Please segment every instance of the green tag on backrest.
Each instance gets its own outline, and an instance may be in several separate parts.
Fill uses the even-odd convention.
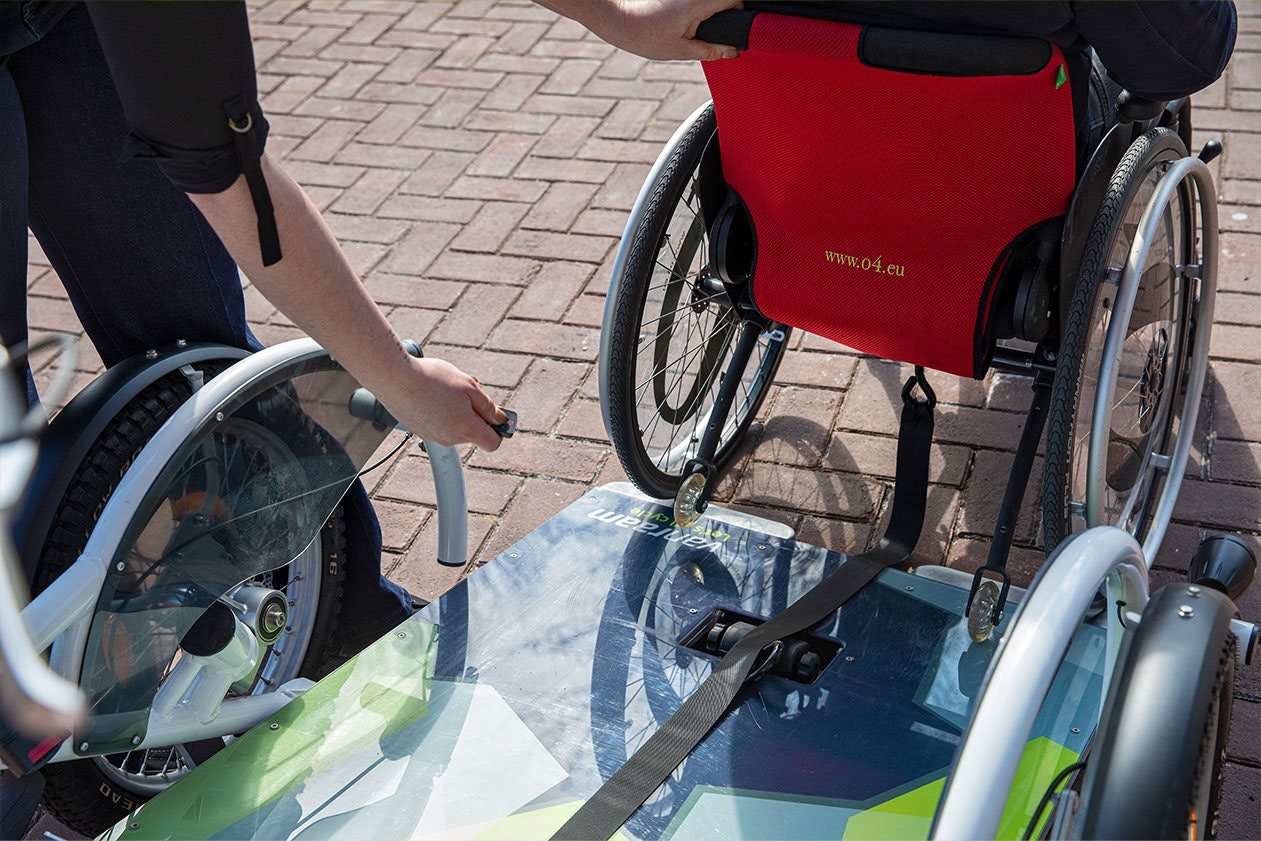
[[[1056,78],[1055,86],[1057,90],[1067,81],[1067,76],[1065,66],[1061,64],[1058,70]]]

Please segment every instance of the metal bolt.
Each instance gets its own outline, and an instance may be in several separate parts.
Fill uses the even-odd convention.
[[[131,743],[133,746],[141,744],[141,737],[138,735],[134,735],[131,740]]]
[[[145,358],[151,360],[157,358],[158,353],[155,349],[150,349],[145,352]]]
[[[855,661],[855,657],[853,656],[846,656],[845,658],[846,662],[853,662]]]
[[[129,826],[130,829],[134,831],[140,829],[140,824],[137,822],[132,822]]]
[[[1194,598],[1199,596],[1202,591],[1200,587],[1195,585],[1190,585],[1187,590],[1187,595]]]
[[[1191,618],[1194,614],[1193,608],[1189,605],[1183,605],[1178,608],[1178,615],[1183,618]]]
[[[905,589],[908,591],[913,591],[914,587],[911,585],[906,585]]]
[[[406,638],[406,633],[404,632],[398,632],[397,635],[398,638],[402,639]]]
[[[215,417],[216,422],[221,422],[224,420],[224,416],[223,412],[216,412]]]
[[[513,551],[508,553],[508,557],[515,559],[520,557],[520,553],[515,551]]]
[[[176,339],[176,346],[182,348],[187,346],[188,342],[184,339]]]
[[[279,728],[279,724],[274,722],[269,724],[269,729],[274,730],[278,730]]]
[[[116,570],[122,572],[125,568],[125,564],[123,561],[119,561],[115,567]]]
[[[764,550],[767,548],[766,544],[762,543],[760,543],[755,546],[759,550]]]
[[[698,612],[696,608],[689,608],[689,614],[695,615]]]
[[[1077,727],[1071,727],[1071,732],[1075,734],[1080,734],[1081,730]]]
[[[90,747],[89,743],[85,741],[79,745],[79,752],[86,752]]]

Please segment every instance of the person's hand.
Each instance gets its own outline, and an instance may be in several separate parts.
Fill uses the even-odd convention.
[[[713,44],[694,39],[699,24],[720,11],[740,7],[738,0],[539,0],[541,4],[577,21],[610,44],[645,58],[660,60],[695,60],[702,61],[737,57],[738,51],[733,47]]]
[[[474,377],[441,359],[408,357],[408,367],[404,376],[391,378],[392,382],[376,390],[376,395],[402,425],[426,441],[449,446],[470,442],[487,451],[494,451],[502,441],[491,425],[505,422],[507,418]]]

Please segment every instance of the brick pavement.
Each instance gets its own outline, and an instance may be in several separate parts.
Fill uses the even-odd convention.
[[[479,376],[495,398],[521,411],[521,434],[495,454],[472,453],[467,460],[475,564],[484,562],[595,484],[624,479],[600,421],[595,367],[604,289],[625,216],[665,138],[708,94],[696,65],[651,63],[608,47],[572,23],[529,4],[467,0],[456,5],[366,0],[255,4],[252,24],[264,107],[273,123],[269,148],[308,190],[397,330]],[[1193,464],[1158,569],[1159,578],[1175,579],[1205,529],[1241,531],[1256,545],[1261,531],[1261,194],[1261,4],[1243,2],[1238,50],[1224,79],[1196,98],[1196,133],[1224,140],[1225,153],[1215,165],[1222,202],[1223,258],[1208,391]],[[855,355],[817,338],[798,338],[737,467],[721,487],[723,501],[793,525],[804,539],[840,550],[862,549],[873,534],[870,515],[887,509],[893,454],[891,393],[905,373],[899,366]],[[985,556],[1007,465],[1023,422],[1024,384],[998,375],[980,382],[935,376],[942,400],[926,530],[916,560],[972,568]],[[370,484],[383,521],[388,573],[417,592],[435,596],[461,574],[433,564],[435,536],[427,461],[409,449],[375,472]],[[1253,668],[1238,679],[1222,837],[1261,837],[1261,669]],[[33,243],[29,280],[31,323],[36,330],[81,331],[58,283]],[[247,285],[250,322],[269,344],[299,335],[290,322]],[[1028,574],[1039,561],[1032,506],[1025,507],[1012,563]],[[1245,617],[1261,621],[1261,587],[1243,605]],[[99,371],[99,359],[85,348],[80,384]]]

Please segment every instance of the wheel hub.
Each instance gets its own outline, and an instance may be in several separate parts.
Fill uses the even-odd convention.
[[[1144,368],[1139,385],[1139,429],[1145,435],[1151,430],[1163,390],[1167,354],[1169,345],[1169,336],[1165,328],[1160,328],[1152,339],[1147,352]]]

